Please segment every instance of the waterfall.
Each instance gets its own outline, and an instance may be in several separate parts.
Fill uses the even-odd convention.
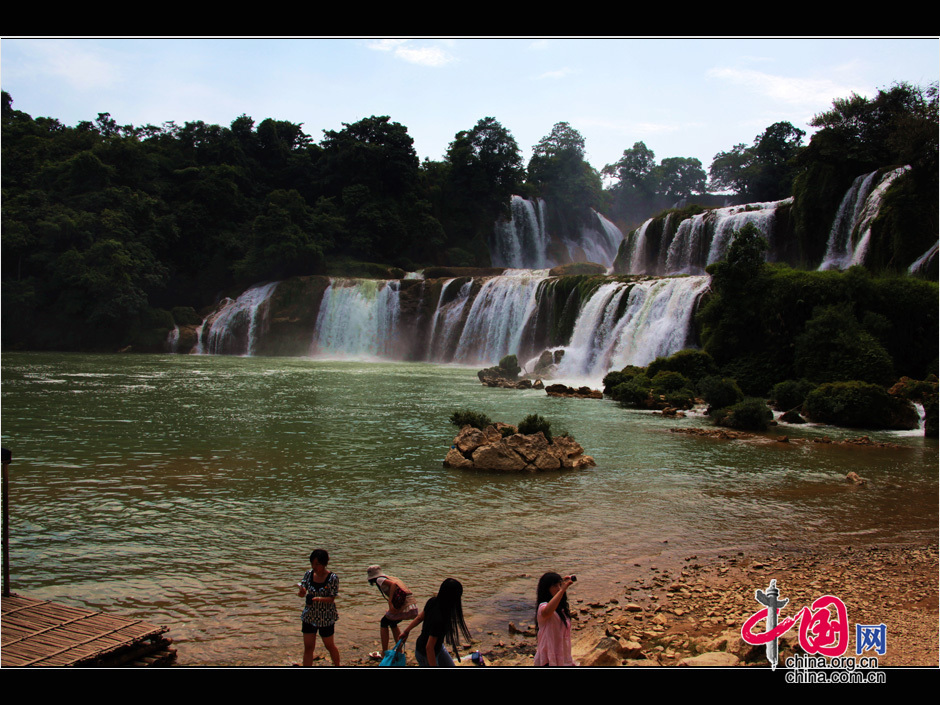
[[[710,280],[708,275],[643,281],[631,284],[613,283],[602,285],[582,308],[569,344],[565,347],[566,353],[559,367],[559,375],[574,378],[599,378],[612,369],[620,369],[627,365],[645,366],[658,357],[671,355],[687,346],[691,320],[697,300],[706,290]],[[625,294],[627,298],[625,305],[622,299]]]
[[[454,351],[458,340],[459,326],[463,322],[473,282],[470,278],[462,283],[456,279],[448,279],[442,287],[436,308],[430,333],[428,337],[429,343],[425,359],[436,361],[448,361],[453,359]]]
[[[879,211],[886,191],[898,177],[910,170],[911,166],[904,166],[884,174],[875,186],[877,171],[857,177],[843,198],[830,230],[826,253],[818,270],[844,269],[857,264],[863,264],[867,254],[871,233],[871,226]]]
[[[609,268],[613,263],[623,237],[619,228],[602,215],[592,210],[596,223],[582,228],[580,234],[580,239],[576,241],[565,240],[566,248],[569,262],[587,261],[603,264]]]
[[[940,246],[940,239],[922,255],[909,267],[908,272],[913,275],[918,275],[927,273],[931,267],[936,265],[938,250],[938,246]]]
[[[610,267],[615,259],[623,235],[615,225],[602,215],[591,209],[591,223],[581,227],[577,233],[567,233],[563,235],[552,235],[547,230],[547,205],[541,198],[530,201],[518,196],[513,196],[510,205],[511,217],[509,221],[501,220],[496,223],[489,246],[492,265],[499,267],[542,269],[572,262],[595,262]]]
[[[492,265],[499,267],[528,268],[544,268],[554,266],[555,261],[549,261],[548,254],[550,239],[545,228],[545,203],[540,199],[531,202],[515,194],[511,200],[511,220],[497,222],[490,248]]]
[[[274,282],[249,288],[235,300],[225,298],[215,312],[204,320],[198,334],[198,343],[193,352],[197,354],[218,354],[253,355],[257,338],[261,335],[268,301],[279,282]]]
[[[323,294],[310,350],[312,355],[322,356],[363,357],[395,357],[397,352],[400,284],[399,280],[341,279],[331,279],[329,285]]]
[[[517,353],[525,326],[536,306],[536,295],[540,284],[547,276],[547,270],[508,270],[501,276],[488,278],[473,301],[457,345],[455,361],[471,364],[494,364],[507,354]]]
[[[269,328],[266,322],[275,283],[251,288],[235,300],[227,299],[203,321],[195,353],[252,355],[260,338],[265,335],[263,351],[298,350],[297,344],[284,345],[285,337],[302,332],[310,356],[398,360],[417,360],[485,366],[495,365],[506,354],[517,354],[521,359],[544,350],[562,348],[567,352],[559,367],[559,374],[597,381],[610,370],[629,364],[645,365],[658,356],[672,354],[686,346],[696,299],[707,289],[709,277],[699,276],[632,281],[599,276],[552,277],[544,270],[507,270],[499,276],[449,278],[405,287],[401,280],[322,279],[312,306],[305,315],[296,297],[288,297],[291,314],[270,312],[279,324]]]
[[[667,214],[659,237],[650,239],[648,232],[656,219],[646,220],[629,239],[626,257],[618,266],[618,272],[633,274],[679,275],[683,274],[702,275],[707,266],[724,258],[734,232],[752,222],[769,242],[768,260],[773,261],[775,218],[782,207],[792,204],[792,198],[777,201],[756,203],[708,210],[681,220],[678,224],[674,224],[674,212]]]
[[[178,348],[180,333],[178,325],[174,324],[174,328],[169,332],[166,343],[166,348],[170,353],[174,353],[178,352]]]

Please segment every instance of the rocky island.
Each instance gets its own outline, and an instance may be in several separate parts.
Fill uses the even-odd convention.
[[[542,430],[532,433],[520,433],[518,427],[498,422],[481,429],[468,425],[463,426],[456,437],[443,463],[444,467],[511,472],[527,471],[534,472],[564,469],[583,469],[597,465],[592,457],[584,454],[584,449],[572,438],[566,435],[552,437],[549,431],[548,438]]]

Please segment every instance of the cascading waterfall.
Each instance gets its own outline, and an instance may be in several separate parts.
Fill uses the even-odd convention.
[[[940,240],[937,242],[922,255],[909,267],[908,272],[913,275],[919,275],[925,273],[933,267],[936,267],[936,263],[938,254],[938,247],[940,247]]]
[[[555,262],[549,262],[548,255],[550,240],[545,228],[545,202],[539,198],[531,202],[519,196],[513,195],[510,203],[511,221],[497,221],[494,231],[494,237],[490,249],[493,266],[520,268],[542,268],[554,266]]]
[[[395,357],[398,338],[399,302],[400,283],[396,280],[385,281],[362,279],[332,279],[323,295],[316,323],[314,338],[311,345],[311,354],[323,356],[364,357]]]
[[[498,267],[541,269],[572,262],[595,262],[610,267],[616,255],[623,236],[618,227],[596,211],[591,211],[592,223],[582,227],[576,235],[569,234],[562,237],[554,237],[546,230],[547,214],[547,205],[541,198],[530,201],[518,196],[513,196],[510,203],[511,220],[496,222],[490,246],[491,263]]]
[[[269,299],[279,282],[274,282],[249,288],[235,300],[224,299],[222,305],[210,316],[205,319],[199,331],[197,347],[192,351],[197,354],[216,354],[253,355],[255,343],[260,334]]]
[[[455,334],[464,318],[464,313],[470,300],[470,293],[473,281],[469,278],[462,283],[456,279],[448,279],[441,288],[441,293],[436,308],[429,337],[429,344],[426,359],[437,361],[448,361],[453,359],[457,338]],[[457,291],[452,290],[456,287]]]
[[[710,279],[708,275],[643,281],[632,284],[612,283],[601,286],[582,309],[558,371],[559,376],[597,379],[612,369],[620,369],[627,365],[645,366],[657,357],[670,355],[686,347],[696,302],[708,287]],[[622,297],[626,294],[628,298],[624,307]]]
[[[653,274],[660,275],[703,274],[707,266],[722,259],[730,244],[732,233],[749,223],[754,224],[770,242],[769,260],[773,257],[774,221],[778,212],[783,207],[792,204],[792,197],[780,201],[756,203],[708,210],[673,224],[673,212],[667,215],[657,245],[651,246],[648,232],[655,219],[646,220],[631,236],[628,241],[626,259],[619,262],[617,271],[632,274]]]
[[[696,300],[708,286],[708,276],[628,281],[598,277],[552,277],[544,270],[508,270],[500,276],[454,278],[410,285],[404,316],[402,280],[324,279],[315,318],[300,316],[312,326],[310,356],[370,359],[414,359],[485,366],[496,364],[506,354],[531,355],[550,347],[567,351],[558,369],[559,376],[597,380],[610,370],[629,364],[645,365],[657,356],[675,353],[686,345]],[[250,288],[236,300],[227,299],[203,322],[196,353],[252,355],[259,337],[269,332],[265,323],[271,295],[278,283]],[[271,335],[284,335],[283,318],[278,327]],[[265,349],[278,349],[278,343],[265,340]],[[433,290],[436,302],[423,301]]]
[[[547,276],[547,270],[507,270],[502,276],[492,277],[486,281],[473,301],[457,345],[454,361],[471,364],[491,364],[507,354],[517,352],[525,325],[535,309],[537,292],[540,284]]]
[[[871,234],[871,225],[877,216],[887,190],[898,177],[910,170],[911,166],[904,166],[884,174],[875,186],[877,171],[857,177],[843,199],[830,231],[826,253],[818,270],[844,269],[857,264],[863,264],[867,253]]]
[[[597,224],[581,228],[580,239],[576,241],[564,240],[569,262],[585,261],[598,263],[610,267],[614,260],[623,237],[619,228],[599,213],[592,211]]]

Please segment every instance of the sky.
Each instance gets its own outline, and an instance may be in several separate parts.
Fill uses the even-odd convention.
[[[696,157],[707,168],[716,154],[752,140],[773,122],[788,121],[812,135],[811,118],[830,108],[834,99],[855,94],[871,97],[880,89],[902,81],[924,86],[940,80],[940,41],[936,38],[402,38],[45,38],[7,37],[0,39],[0,85],[12,96],[15,108],[36,117],[53,117],[70,126],[106,111],[120,124],[146,125],[200,120],[226,126],[241,115],[298,122],[317,143],[324,133],[373,115],[386,115],[407,127],[420,159],[441,160],[457,132],[471,129],[482,117],[493,116],[514,135],[527,162],[533,147],[558,122],[568,122],[585,137],[588,161],[599,170],[620,158],[624,150],[641,141],[654,151],[657,161],[667,157]]]

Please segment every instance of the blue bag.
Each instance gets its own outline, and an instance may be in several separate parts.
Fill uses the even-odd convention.
[[[394,648],[386,651],[379,665],[383,667],[406,667],[406,657],[403,648],[403,640],[400,640],[396,643]]]

